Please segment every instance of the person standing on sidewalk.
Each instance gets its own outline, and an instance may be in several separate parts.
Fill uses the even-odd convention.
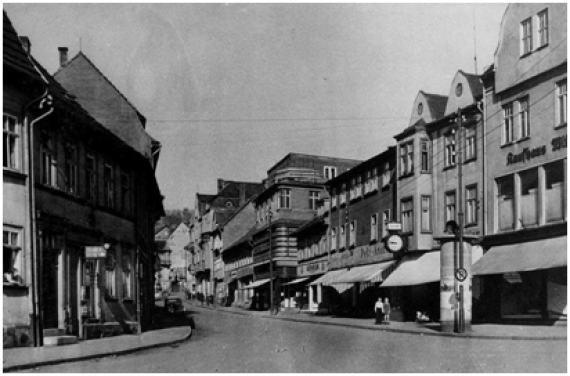
[[[382,299],[380,296],[375,304],[375,324],[377,325],[381,324],[381,323],[383,319],[383,306]]]
[[[389,301],[390,300],[386,297],[382,306],[383,306],[382,311],[383,309],[383,316],[384,314],[383,322],[384,324],[389,325],[390,321],[389,314],[390,316],[391,307]]]

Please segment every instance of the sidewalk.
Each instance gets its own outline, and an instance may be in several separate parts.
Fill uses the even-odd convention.
[[[189,339],[192,334],[192,329],[188,326],[177,327],[150,331],[135,335],[123,335],[93,340],[83,341],[73,345],[49,347],[42,347],[12,348],[3,350],[3,372],[6,372],[68,362],[92,359],[108,356],[122,355],[142,350],[175,344]]]
[[[536,325],[485,324],[472,324],[472,332],[461,334],[439,332],[439,323],[420,324],[413,322],[392,322],[388,325],[374,325],[374,318],[353,318],[326,316],[319,316],[311,314],[282,314],[272,315],[267,311],[250,311],[232,307],[212,307],[186,303],[187,307],[193,310],[213,310],[222,311],[232,314],[237,314],[288,321],[348,327],[364,329],[403,333],[428,336],[443,336],[455,338],[461,338],[513,340],[567,340],[567,326],[563,325],[556,326]]]

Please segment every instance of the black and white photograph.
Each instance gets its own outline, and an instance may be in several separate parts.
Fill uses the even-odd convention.
[[[44,3],[4,2],[3,15],[3,373],[369,373],[568,373],[567,354],[567,3],[296,3]]]

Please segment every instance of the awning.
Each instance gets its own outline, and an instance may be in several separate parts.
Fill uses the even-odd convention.
[[[382,273],[391,266],[395,264],[395,261],[390,261],[386,262],[368,265],[354,267],[342,275],[332,283],[346,283],[369,282],[380,282],[384,279]]]
[[[384,287],[409,286],[434,282],[438,282],[440,279],[440,251],[434,251],[432,252],[417,254],[410,254],[406,255],[394,271],[390,275],[379,287]]]
[[[325,274],[319,278],[308,284],[311,285],[316,285],[321,284],[328,285],[332,283],[342,275],[347,272],[347,269],[342,269],[338,270],[330,271]]]
[[[262,279],[264,280],[259,280],[252,283],[242,288],[240,288],[240,290],[251,289],[259,287],[269,282],[271,280],[269,279]]]
[[[305,277],[303,278],[299,278],[289,282],[281,284],[283,285],[281,286],[293,285],[301,283],[306,281],[310,279],[310,277]]]
[[[472,272],[473,275],[481,275],[500,274],[514,272],[520,272],[547,269],[567,266],[567,236],[560,237],[529,242],[499,246],[491,248],[478,262],[473,265]]]

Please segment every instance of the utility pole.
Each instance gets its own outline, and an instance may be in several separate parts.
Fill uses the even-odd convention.
[[[274,295],[273,272],[273,267],[272,244],[272,211],[270,206],[269,208],[268,214],[269,232],[269,256],[270,278],[270,313],[273,314],[274,312]]]
[[[458,110],[458,134],[457,138],[458,140],[457,144],[458,166],[458,220],[459,232],[458,236],[459,240],[458,248],[457,269],[460,270],[464,269],[464,247],[463,243],[464,223],[463,200],[463,173],[462,169],[463,161],[463,126],[462,111],[460,107]],[[458,283],[457,279],[455,279],[456,294],[458,292],[459,302],[458,322],[457,323],[458,333],[465,333],[465,317],[464,294],[464,285]]]

